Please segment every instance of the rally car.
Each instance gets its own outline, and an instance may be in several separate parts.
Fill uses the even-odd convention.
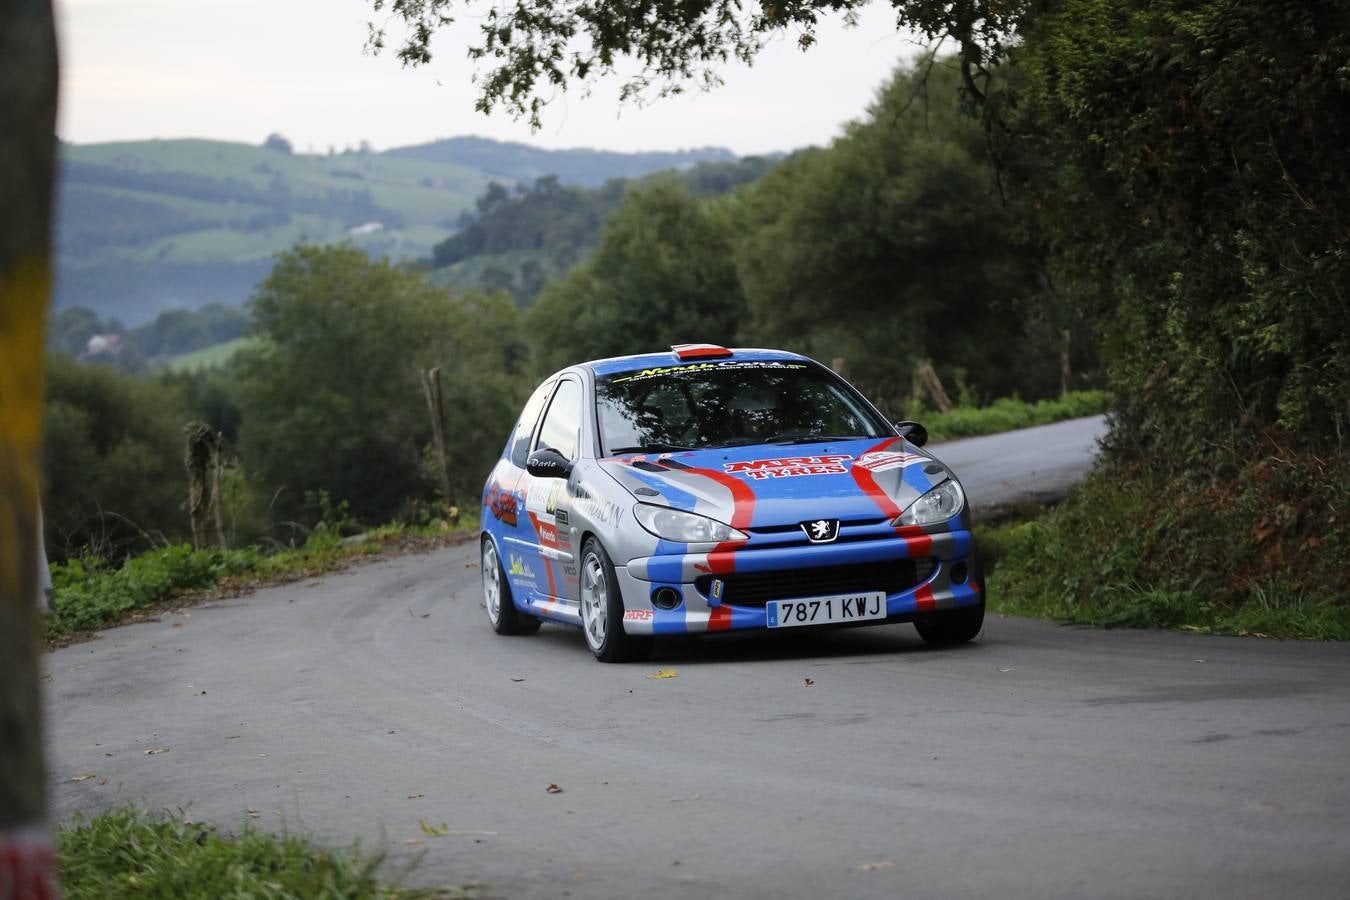
[[[789,352],[698,344],[673,346],[671,352],[605,359],[568,367],[545,380],[529,398],[483,490],[481,560],[487,618],[498,634],[532,633],[546,620],[580,626],[591,652],[603,662],[630,660],[646,655],[654,635],[912,622],[930,645],[968,642],[982,630],[985,600],[963,489],[950,469],[922,449],[927,433],[914,422],[891,423],[843,378],[811,359]]]

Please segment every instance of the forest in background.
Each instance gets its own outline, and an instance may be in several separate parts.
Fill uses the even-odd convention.
[[[1350,13],[1336,5],[1192,4],[1173,0],[1141,10],[1067,0],[1010,18],[1016,41],[994,40],[978,53],[921,59],[882,90],[874,106],[829,147],[796,154],[734,190],[705,197],[674,176],[629,185],[598,228],[594,249],[521,307],[502,290],[429,288],[425,277],[332,249],[302,248],[285,255],[254,301],[254,310],[300,302],[310,287],[397,279],[419,313],[470,337],[453,352],[448,335],[390,338],[409,362],[468,354],[470,378],[494,377],[450,423],[502,434],[520,396],[540,374],[568,362],[692,339],[785,345],[834,362],[892,413],[913,411],[915,365],[927,360],[956,393],[975,400],[1058,393],[1066,348],[1073,386],[1103,384],[1111,395],[1112,431],[1100,470],[1069,503],[1019,532],[994,581],[1013,594],[1051,598],[1060,617],[1123,624],[1193,621],[1255,607],[1300,615],[1310,608],[1346,611],[1347,430],[1350,426],[1350,309],[1345,297],[1350,179],[1341,163],[1350,122]],[[192,404],[211,396],[236,421],[239,475],[263,528],[284,514],[303,524],[343,501],[358,519],[403,514],[435,493],[428,477],[378,497],[367,490],[373,473],[397,458],[401,478],[428,439],[407,365],[267,384],[294,359],[324,328],[279,315],[254,326],[260,341],[229,370],[197,376],[175,389]],[[479,475],[499,448],[470,429],[455,449],[458,497],[475,495]],[[365,394],[378,395],[397,375],[406,407],[372,416],[401,449],[361,440]],[[326,448],[323,479],[309,479],[281,459],[311,440]],[[472,333],[466,319],[444,311],[459,304],[492,326]],[[482,209],[531,201],[529,189]],[[361,333],[398,334],[371,320]],[[339,442],[325,428],[346,416]]]

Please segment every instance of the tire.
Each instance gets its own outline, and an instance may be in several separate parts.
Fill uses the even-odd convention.
[[[652,646],[652,637],[643,635],[628,635],[623,629],[624,608],[612,562],[598,540],[592,537],[583,544],[580,571],[580,601],[583,632],[588,646],[597,660],[608,663],[632,661],[647,658]]]
[[[985,591],[982,576],[977,582],[980,588],[978,605],[919,617],[913,622],[920,637],[929,645],[936,647],[952,646],[972,641],[982,630],[986,607]]]
[[[539,619],[517,609],[514,604],[509,582],[502,566],[494,542],[488,537],[484,537],[481,546],[481,562],[484,590],[484,603],[492,629],[499,635],[523,635],[537,632],[541,624]]]

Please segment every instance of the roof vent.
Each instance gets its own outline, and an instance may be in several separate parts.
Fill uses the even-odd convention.
[[[702,343],[697,343],[672,345],[671,348],[677,358],[682,360],[716,358],[723,358],[732,356],[732,352],[728,349],[718,345]]]

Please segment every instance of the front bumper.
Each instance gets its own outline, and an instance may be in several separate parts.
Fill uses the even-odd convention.
[[[840,567],[842,578],[851,568],[897,560],[923,561],[919,583],[886,594],[887,617],[856,624],[879,624],[910,619],[918,615],[977,605],[984,587],[974,581],[973,541],[968,529],[943,533],[832,544],[744,550],[731,554],[730,562],[716,551],[668,554],[635,559],[615,569],[625,606],[624,631],[630,634],[678,634],[768,628],[768,614],[763,605],[739,605],[721,602],[700,590],[697,583],[707,584],[709,573],[741,574]],[[679,593],[683,601],[673,609],[658,609],[651,600],[660,588],[671,588]],[[801,594],[785,593],[781,599],[798,598]]]

